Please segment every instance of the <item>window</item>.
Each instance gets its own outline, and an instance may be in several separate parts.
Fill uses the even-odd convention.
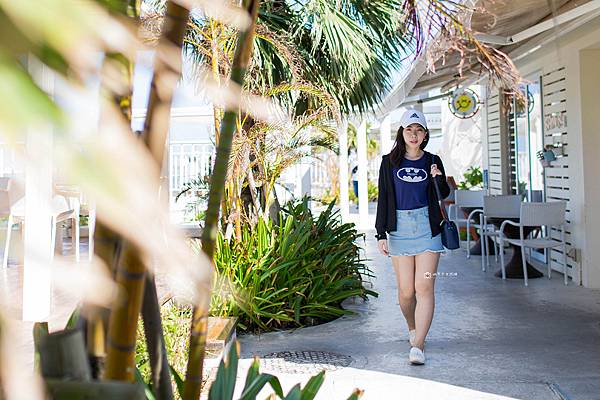
[[[521,194],[524,200],[532,202],[545,200],[544,185],[544,171],[536,155],[538,151],[543,149],[543,133],[541,77],[537,76],[525,78],[529,83],[522,88],[526,100],[520,104],[513,98],[508,124],[510,149],[509,154],[511,176],[510,174],[511,190],[513,194]],[[547,252],[543,249],[532,249],[531,257],[546,264],[547,261]]]
[[[511,191],[515,194],[521,194],[526,201],[544,201],[544,182],[543,169],[536,156],[537,151],[542,150],[543,146],[542,110],[540,77],[528,78],[529,84],[523,86],[525,102],[518,102],[513,98],[509,119],[510,150],[509,154],[511,169]]]

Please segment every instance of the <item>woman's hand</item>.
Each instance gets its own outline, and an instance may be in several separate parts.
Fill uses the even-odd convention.
[[[378,240],[378,246],[379,250],[383,255],[388,256],[389,256],[388,245],[388,243],[386,239],[380,239],[382,240]]]
[[[442,175],[441,171],[438,169],[437,164],[432,164],[431,167],[431,172],[430,172],[432,177],[439,176],[437,175]]]

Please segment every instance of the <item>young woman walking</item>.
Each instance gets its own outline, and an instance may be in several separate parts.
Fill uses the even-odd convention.
[[[425,117],[421,111],[411,109],[404,113],[394,146],[390,154],[383,156],[379,174],[379,191],[376,221],[378,247],[381,253],[391,257],[398,284],[398,299],[409,330],[409,341],[411,345],[409,360],[412,364],[425,364],[424,343],[432,321],[434,309],[434,285],[440,254],[444,249],[441,241],[440,228],[442,217],[432,179],[436,179],[442,196],[447,197],[450,192],[440,158],[424,150],[429,140],[429,134]]]

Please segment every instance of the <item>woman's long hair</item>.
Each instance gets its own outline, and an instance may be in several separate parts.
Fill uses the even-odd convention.
[[[403,135],[403,129],[402,125],[398,130],[396,138],[395,143],[390,153],[390,161],[395,167],[399,167],[401,162],[406,154],[406,144]],[[427,146],[429,139],[429,130],[425,128],[426,135],[423,141],[419,147],[423,150]]]

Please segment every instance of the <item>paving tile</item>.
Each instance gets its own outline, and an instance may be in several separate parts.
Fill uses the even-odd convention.
[[[455,399],[514,398],[526,400],[559,399],[549,385],[554,385],[569,395],[571,400],[600,400],[600,342],[600,291],[573,285],[563,286],[561,274],[554,272],[553,279],[531,279],[529,287],[524,287],[522,280],[502,280],[493,275],[500,266],[493,263],[487,272],[481,272],[479,256],[466,260],[464,249],[442,255],[439,271],[448,273],[437,278],[435,315],[426,343],[427,364],[423,366],[413,366],[408,363],[407,327],[398,305],[394,273],[389,259],[378,254],[372,231],[367,231],[366,255],[376,276],[372,284],[380,297],[367,301],[349,301],[344,305],[358,314],[343,317],[326,324],[289,331],[254,335],[240,335],[243,357],[283,351],[328,351],[350,356],[355,361],[347,368],[328,373],[326,384],[335,386],[336,399],[346,398],[355,386],[366,390],[364,399]],[[305,377],[298,375],[296,381]]]

